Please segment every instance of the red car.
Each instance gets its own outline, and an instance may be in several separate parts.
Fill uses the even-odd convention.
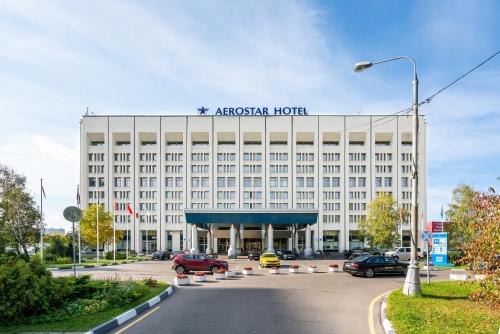
[[[184,274],[190,271],[208,271],[212,272],[212,273],[221,268],[228,270],[228,262],[214,259],[209,256],[201,254],[180,254],[175,257],[172,262],[172,269],[174,270],[179,274]]]

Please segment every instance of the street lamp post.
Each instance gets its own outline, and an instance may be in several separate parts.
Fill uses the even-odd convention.
[[[419,128],[418,111],[418,80],[416,68],[416,64],[413,58],[408,56],[401,56],[375,62],[362,62],[355,64],[354,69],[355,72],[360,72],[374,65],[402,59],[410,61],[413,66],[413,79],[412,83],[413,93],[413,101],[412,105],[413,115],[413,127],[412,150],[412,198],[411,221],[411,260],[408,272],[404,283],[403,292],[406,295],[415,296],[419,296],[421,292],[420,287],[420,278],[418,262],[418,250],[417,246],[418,236],[418,203],[417,199],[418,193],[418,132]]]

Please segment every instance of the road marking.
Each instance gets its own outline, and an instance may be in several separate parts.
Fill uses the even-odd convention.
[[[391,290],[383,293],[376,297],[370,302],[368,312],[368,322],[370,333],[371,334],[377,334],[375,330],[373,319],[373,308],[375,304],[376,303],[384,296],[388,293],[392,291],[393,290]]]
[[[146,317],[148,316],[159,309],[160,307],[161,306],[157,306],[157,307],[152,309],[132,322],[120,330],[114,333],[116,334],[120,334],[124,332],[141,321]]]

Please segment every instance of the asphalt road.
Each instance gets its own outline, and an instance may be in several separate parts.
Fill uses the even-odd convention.
[[[311,261],[292,261],[301,265],[302,274],[290,274],[270,275],[267,270],[256,270],[256,275],[247,277],[239,276],[235,279],[218,281],[209,276],[209,282],[176,288],[174,294],[139,321],[133,320],[119,327],[114,333],[219,333],[369,333],[368,320],[368,306],[373,299],[385,291],[402,287],[404,280],[404,276],[384,276],[371,278],[353,277],[345,273],[328,273],[327,268],[330,263],[339,263],[343,261],[319,260]],[[140,279],[149,276],[172,282],[175,275],[168,262],[151,262],[82,270],[78,272],[90,273],[97,277],[114,277]],[[230,267],[238,270],[250,264],[256,269],[257,263],[244,260],[230,260]],[[317,265],[321,273],[306,273],[306,266],[311,263]],[[433,279],[444,279],[449,272],[435,272]],[[56,272],[56,275],[69,275],[64,272]],[[376,327],[381,328],[375,318]],[[422,275],[422,282],[426,281]]]

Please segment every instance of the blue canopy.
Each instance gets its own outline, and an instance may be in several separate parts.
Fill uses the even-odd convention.
[[[255,224],[260,225],[265,224],[288,225],[298,224],[301,225],[314,224],[317,222],[318,212],[317,210],[274,210],[269,210],[185,210],[186,222],[190,224],[202,225],[209,224]]]

